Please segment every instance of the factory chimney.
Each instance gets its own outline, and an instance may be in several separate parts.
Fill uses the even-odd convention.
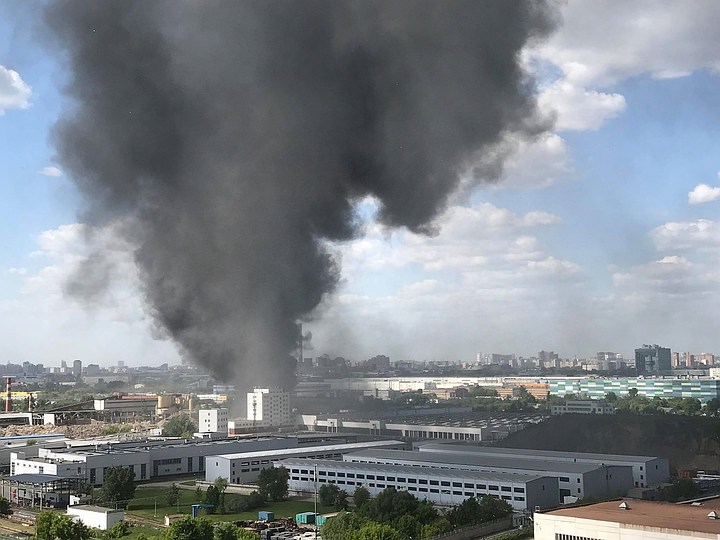
[[[12,411],[12,400],[11,381],[11,377],[6,377],[6,397],[5,412],[8,413]]]

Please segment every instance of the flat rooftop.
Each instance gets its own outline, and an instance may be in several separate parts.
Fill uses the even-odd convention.
[[[434,468],[439,468],[443,465],[468,466],[542,471],[564,473],[582,474],[598,469],[598,464],[592,463],[580,463],[525,459],[521,460],[502,457],[488,456],[481,454],[456,454],[392,450],[368,450],[353,453],[344,457],[346,462],[355,459],[363,459],[400,460],[431,464],[436,464]]]
[[[627,510],[621,509],[619,500],[583,506],[555,510],[543,513],[551,515],[622,524],[631,526],[715,534],[720,534],[720,520],[708,518],[708,513],[713,509],[705,506],[652,502],[630,499],[625,501],[630,508]]]
[[[274,457],[281,458],[281,456],[302,453],[343,452],[350,452],[370,448],[374,448],[400,445],[404,445],[405,443],[393,440],[386,440],[382,441],[373,441],[356,443],[336,444],[309,446],[303,446],[291,448],[279,449],[271,449],[259,451],[246,452],[214,455],[213,458],[237,459],[250,459],[258,457]]]
[[[306,459],[295,459],[291,458],[277,462],[285,467],[300,467],[307,469],[314,467],[315,465],[344,471],[350,469],[354,470],[379,471],[401,475],[412,474],[422,476],[457,478],[470,478],[478,480],[523,483],[539,479],[547,478],[539,475],[527,475],[511,473],[496,473],[477,471],[463,471],[425,468],[418,466],[406,466],[375,464],[330,460]]]
[[[449,452],[489,454],[515,456],[522,456],[523,459],[530,458],[542,458],[550,460],[554,458],[565,459],[573,459],[575,458],[603,463],[609,461],[621,461],[645,463],[658,457],[630,455],[574,452],[511,448],[507,448],[492,446],[481,446],[469,444],[448,444],[429,442],[415,444],[418,449],[422,448],[422,452],[432,452],[438,450],[444,450]]]
[[[463,427],[467,428],[488,427],[501,427],[516,424],[537,423],[545,419],[549,416],[541,413],[519,413],[484,411],[471,411],[473,412],[428,414],[408,416],[384,417],[363,416],[356,418],[343,418],[343,422],[365,422],[373,420],[384,421],[386,425],[411,425],[441,427]],[[338,417],[333,415],[324,415],[317,420],[325,420]]]

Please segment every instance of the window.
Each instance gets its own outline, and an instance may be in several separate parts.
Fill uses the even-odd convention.
[[[462,487],[462,483],[458,482],[453,482],[452,485],[454,487]]]
[[[243,468],[245,469],[241,469],[241,473],[246,473],[250,472],[250,469],[248,468]]]
[[[418,480],[419,484],[427,485],[428,483],[428,481],[424,479],[420,479]]]
[[[337,477],[341,477],[344,478],[346,476],[345,473],[341,472],[338,472],[337,475]]]
[[[336,476],[336,473],[332,471],[329,471],[328,474],[328,476],[332,476],[332,477]]]
[[[355,478],[355,474],[351,473],[347,473],[347,477],[350,478]]]
[[[501,486],[501,490],[507,492],[511,491],[511,486]]]
[[[477,484],[476,487],[476,489],[480,490],[484,490],[487,489],[485,484]]]
[[[399,477],[398,476],[397,481],[401,483],[406,483],[407,481],[407,479],[403,477]]]
[[[525,500],[525,498],[520,496],[516,496],[515,495],[514,500],[524,502]]]
[[[323,470],[318,471],[318,473],[320,476],[326,476],[327,474],[327,472]]]
[[[462,492],[460,491],[453,491],[452,494],[455,495],[462,496]]]
[[[581,482],[580,478],[577,478],[577,483],[579,484]]]
[[[499,491],[499,486],[495,485],[496,486],[490,485],[489,488],[489,490],[494,491]]]
[[[502,498],[504,500],[511,500],[511,497],[509,496],[503,495]]]
[[[437,489],[430,488],[430,493],[439,493],[439,490]]]
[[[441,486],[449,487],[450,486],[450,482],[446,481],[441,481]]]
[[[412,484],[416,484],[417,483],[417,479],[413,478],[408,478],[408,483]]]
[[[559,477],[559,481],[562,482],[568,482],[570,481],[569,477]]]
[[[374,480],[376,476],[368,474],[366,477],[368,478],[366,479]]]
[[[429,484],[433,486],[437,486],[439,485],[439,481],[435,480],[431,480],[430,479]]]
[[[513,491],[516,493],[524,493],[525,491],[525,489],[521,487],[514,487]]]
[[[365,477],[365,475],[363,474],[357,474],[357,478],[360,479],[364,479]]]
[[[379,480],[383,481],[385,480],[385,476],[381,476],[380,475],[376,476],[376,479]]]

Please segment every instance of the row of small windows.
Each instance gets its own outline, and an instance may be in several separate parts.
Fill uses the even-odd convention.
[[[593,537],[588,537],[575,535],[556,533],[555,536],[555,540],[600,540],[600,539]]]

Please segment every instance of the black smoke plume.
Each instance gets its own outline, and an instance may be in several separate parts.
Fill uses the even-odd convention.
[[[325,242],[348,240],[360,233],[354,203],[370,194],[378,200],[381,220],[388,226],[425,232],[459,185],[460,171],[509,132],[534,133],[543,127],[536,110],[531,83],[519,62],[519,53],[530,40],[544,38],[555,26],[555,11],[544,1],[530,0],[59,0],[49,6],[45,18],[67,63],[69,104],[54,129],[53,139],[59,158],[87,200],[86,219],[98,226],[121,218],[132,220],[137,263],[148,308],[157,322],[193,360],[226,381],[290,385],[299,337],[297,322],[312,312],[337,283],[339,266],[324,246]]]

